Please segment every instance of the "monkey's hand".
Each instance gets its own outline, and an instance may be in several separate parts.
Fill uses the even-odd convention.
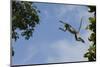
[[[59,22],[63,24],[67,24],[65,23],[64,22],[60,20]]]
[[[67,31],[62,28],[58,28],[61,30],[65,32],[65,31]]]

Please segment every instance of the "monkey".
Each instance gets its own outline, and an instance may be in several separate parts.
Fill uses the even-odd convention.
[[[75,37],[76,41],[81,41],[82,43],[86,43],[85,42],[79,35],[79,31],[78,31],[69,24],[62,21],[58,21],[64,24],[64,29],[60,27],[59,29],[65,32],[68,31],[72,34],[76,36]],[[79,28],[79,30],[80,30],[80,29]]]

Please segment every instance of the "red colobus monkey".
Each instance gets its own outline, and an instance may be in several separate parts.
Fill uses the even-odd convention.
[[[79,32],[82,24],[82,18],[81,21],[80,26],[78,31],[69,24],[62,21],[59,21],[64,24],[64,29],[62,28],[58,28],[61,30],[65,32],[68,31],[72,34],[76,36],[75,37],[76,41],[82,41],[80,42],[85,43],[85,41],[79,36]]]

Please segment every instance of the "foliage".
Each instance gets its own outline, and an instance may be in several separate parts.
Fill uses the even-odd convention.
[[[94,6],[89,6],[87,7],[91,10],[89,10],[90,13],[94,13],[94,17],[90,17],[89,19],[90,23],[88,27],[88,29],[92,31],[92,32],[89,38],[87,39],[92,42],[91,46],[89,47],[88,52],[87,51],[84,55],[84,57],[88,58],[89,61],[95,61],[96,59],[96,7]]]
[[[36,27],[36,24],[39,24],[39,19],[38,12],[39,12],[36,7],[37,6],[34,6],[32,2],[22,1],[12,1],[12,39],[14,39],[16,41],[19,37],[19,33],[17,32],[20,32],[22,37],[23,36],[26,37],[24,38],[28,40],[32,35],[33,32],[35,27]]]
[[[23,36],[27,41],[31,36],[32,38],[32,34],[37,24],[39,24],[39,18],[38,13],[41,11],[37,10],[37,7],[33,4],[35,3],[24,1],[12,1],[12,39],[16,41],[20,36]],[[14,51],[12,47],[12,56],[14,56]]]

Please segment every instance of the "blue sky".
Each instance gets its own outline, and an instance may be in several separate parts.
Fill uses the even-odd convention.
[[[17,42],[13,42],[12,44],[14,48],[15,54],[15,55],[12,59],[13,66],[14,65],[35,64],[52,63],[67,62],[84,61],[88,61],[87,59],[83,57],[84,53],[86,53],[86,52],[90,45],[89,46],[90,42],[89,43],[88,38],[90,35],[91,31],[89,31],[85,29],[86,27],[89,23],[88,17],[93,16],[93,14],[88,13],[88,8],[86,6],[76,5],[69,5],[57,4],[39,3],[35,3],[35,4],[37,7],[41,12],[40,14],[39,12],[40,19],[40,23],[35,29],[34,34],[33,32],[33,37],[29,40],[25,40],[25,39],[21,37]],[[58,21],[60,20],[64,21],[68,23],[74,27],[74,28],[78,30],[81,18],[81,17],[85,17],[83,19],[82,27],[80,33],[80,34],[85,41],[85,44],[80,42],[75,41],[75,40],[74,36],[67,31],[68,32],[64,32],[60,30],[59,31],[59,27],[63,27],[63,25]]]

